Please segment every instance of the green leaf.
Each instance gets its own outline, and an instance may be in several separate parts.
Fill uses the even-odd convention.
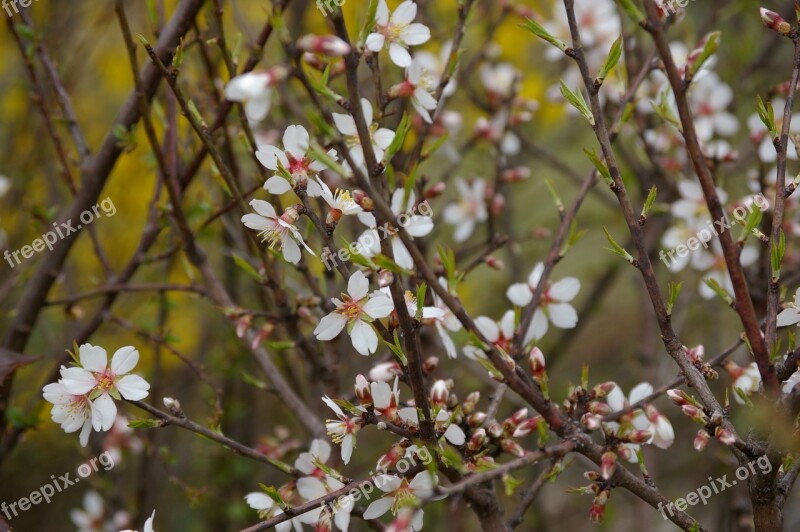
[[[35,40],[35,35],[31,27],[25,24],[15,24],[14,27],[17,33],[22,37],[29,40]]]
[[[657,193],[657,186],[652,186],[645,201],[640,218],[642,222],[646,220],[649,212],[653,205],[656,199]]]
[[[617,243],[611,235],[607,228],[603,227],[603,230],[609,243],[611,246],[611,248],[604,248],[623,258],[631,264],[635,264],[635,259],[621,246]]]
[[[424,282],[417,287],[417,295],[416,293],[417,301],[417,305],[416,316],[417,320],[421,320],[422,316],[423,308],[427,290],[427,284]]]
[[[677,131],[682,131],[682,126],[672,109],[667,98],[667,90],[659,92],[659,101],[651,101],[651,105],[655,113],[666,122],[671,124],[679,130]]]
[[[638,8],[634,3],[633,0],[616,0],[619,5],[632,21],[638,25],[642,25],[646,23],[646,17]]]
[[[770,101],[764,102],[759,94],[757,95],[756,100],[758,115],[762,122],[768,130],[772,138],[778,137],[774,116],[774,110]]]
[[[347,171],[326,152],[316,141],[312,140],[309,147],[310,150],[316,160],[324,164],[333,171],[341,176],[345,176],[349,175]]]
[[[566,100],[585,117],[594,128],[595,125],[595,120],[580,90],[578,89],[574,92],[565,84],[563,80],[560,80],[560,87],[561,93]]]
[[[264,492],[277,504],[282,508],[287,508],[286,504],[283,500],[279,492],[276,488],[259,483],[259,485]]]
[[[255,280],[260,283],[263,281],[261,276],[250,263],[239,255],[233,254],[233,259],[235,264],[242,270]]]
[[[602,67],[598,75],[597,80],[598,84],[602,84],[608,74],[618,63],[621,56],[622,48],[622,34],[613,43],[605,62]]]
[[[393,139],[386,151],[384,155],[383,161],[388,164],[394,156],[396,154],[401,150],[406,138],[406,136],[411,126],[411,120],[408,114],[404,113]]]
[[[565,209],[562,201],[559,196],[551,179],[545,178],[544,180],[545,184],[549,191],[551,195],[559,213],[563,215]]]
[[[782,260],[785,253],[785,247],[786,245],[784,232],[781,230],[778,242],[773,244],[771,255],[771,259],[772,279],[774,283],[780,280],[780,275]]]
[[[716,280],[712,278],[706,278],[702,281],[710,288],[724,301],[729,305],[733,305],[733,300],[728,292],[722,288]]]
[[[537,22],[530,18],[526,18],[526,22],[519,25],[526,29],[541,39],[559,49],[563,52],[567,49],[567,45],[562,41],[551,34],[542,26]]]
[[[381,337],[381,339],[393,353],[400,362],[403,367],[407,367],[407,359],[405,355],[401,346],[398,333],[396,329],[395,329],[393,337],[394,343],[390,343]]]
[[[686,81],[690,81],[702,67],[707,60],[717,51],[721,32],[719,31],[715,31],[706,35],[703,41],[703,45],[701,53],[690,63],[688,72],[686,77]]]
[[[669,297],[667,305],[667,314],[671,315],[674,307],[675,302],[681,290],[682,286],[682,282],[677,283],[669,282]]]
[[[594,149],[590,150],[584,148],[584,152],[590,160],[598,172],[606,181],[610,186],[613,185],[613,180],[610,173],[609,169],[605,163],[601,161]]]
[[[128,427],[133,428],[156,428],[162,426],[162,424],[159,420],[153,419],[132,419],[128,421]]]

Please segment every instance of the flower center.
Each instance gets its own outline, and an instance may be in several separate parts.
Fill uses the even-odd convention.
[[[96,388],[104,392],[108,392],[114,388],[115,384],[113,375],[112,375],[107,372],[99,374],[95,374],[97,378],[97,384]]]
[[[347,296],[343,296],[344,298],[343,305],[336,311],[344,316],[349,320],[357,320],[362,313],[362,310],[359,302],[352,299]]]

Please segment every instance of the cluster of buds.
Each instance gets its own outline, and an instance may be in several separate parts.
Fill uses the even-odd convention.
[[[783,36],[789,36],[792,29],[791,25],[776,12],[764,8],[760,8],[760,16],[762,21],[767,28]]]
[[[350,53],[351,49],[350,45],[340,38],[332,35],[324,35],[322,36],[309,34],[298,39],[296,46],[299,51],[313,54],[317,54],[332,57],[342,57]]]
[[[683,346],[684,352],[689,360],[703,375],[706,380],[716,380],[718,377],[718,373],[707,363],[703,361],[704,351],[704,345],[698,345],[690,349],[689,347]]]

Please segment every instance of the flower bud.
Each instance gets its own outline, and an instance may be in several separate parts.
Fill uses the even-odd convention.
[[[446,382],[443,380],[437,380],[434,384],[431,390],[431,402],[433,406],[441,408],[445,406],[447,402],[449,395],[449,391]]]
[[[511,439],[505,438],[500,441],[500,445],[503,450],[508,453],[515,456],[520,457],[524,456],[525,452],[523,448],[515,441]]]
[[[355,189],[351,194],[352,199],[364,210],[369,212],[374,210],[374,202],[364,191],[359,189]]]
[[[691,348],[683,347],[688,359],[692,362],[702,362],[704,355],[704,346],[701,344]]]
[[[699,408],[695,406],[690,404],[686,404],[681,407],[683,412],[686,416],[699,423],[705,424],[708,422],[708,418],[704,412]]]
[[[510,183],[514,183],[519,182],[525,180],[530,176],[531,172],[528,167],[520,166],[515,167],[511,168],[505,170],[502,175],[502,179]]]
[[[341,57],[351,52],[351,47],[343,40],[338,37],[331,35],[317,36],[319,35],[308,34],[297,40],[297,49],[304,52],[309,52],[334,57]]]
[[[433,199],[441,195],[446,189],[446,184],[443,182],[439,182],[434,185],[425,189],[424,196],[427,199]]]
[[[492,199],[490,207],[492,213],[496,216],[500,216],[503,212],[505,208],[506,202],[505,197],[501,194],[495,194]]]
[[[393,380],[397,375],[402,375],[402,371],[398,363],[394,362],[387,362],[376,365],[369,373],[369,380],[374,382],[378,381],[387,382]]]
[[[493,438],[499,438],[503,435],[503,430],[500,424],[496,422],[492,422],[489,426],[487,430],[488,434]]]
[[[435,356],[431,356],[426,359],[423,363],[422,369],[425,374],[430,374],[434,372],[437,368],[439,363],[439,358]]]
[[[601,458],[601,475],[605,480],[610,479],[613,475],[616,469],[617,463],[617,456],[614,452],[610,451],[606,451]]]
[[[513,437],[515,438],[524,436],[532,432],[538,428],[539,423],[543,418],[540,416],[534,416],[523,421],[517,426],[513,433]]]
[[[504,262],[493,255],[488,255],[484,260],[485,264],[491,268],[498,271],[502,271],[504,268]]]
[[[700,429],[697,433],[693,441],[693,445],[696,451],[701,452],[705,449],[707,445],[710,440],[710,436],[708,432],[704,429]]]
[[[236,323],[236,333],[238,338],[243,338],[246,332],[250,328],[252,321],[252,315],[246,314],[239,317]]]
[[[359,374],[356,378],[355,385],[355,392],[360,404],[363,406],[368,407],[373,405],[373,400],[370,388],[370,384],[363,375]]]
[[[593,389],[593,393],[597,399],[603,399],[617,386],[615,382],[609,381],[596,385]]]
[[[603,519],[605,511],[606,504],[608,500],[609,496],[609,490],[603,490],[597,495],[593,501],[592,505],[590,509],[590,520],[595,523],[599,523]]]
[[[474,391],[467,396],[462,404],[462,410],[464,414],[469,416],[474,412],[477,405],[480,399],[480,392]]]
[[[588,404],[588,411],[592,414],[603,416],[611,414],[613,410],[608,404],[601,402],[597,401],[593,401]]]
[[[378,283],[381,288],[389,287],[393,282],[394,278],[393,272],[387,269],[384,269],[379,272],[378,279]]]
[[[594,471],[586,471],[583,476],[588,480],[595,482],[601,479],[602,478],[598,472]]]
[[[722,443],[727,446],[735,445],[736,439],[732,432],[729,430],[718,425],[715,430],[715,437]]]
[[[787,37],[791,31],[791,25],[777,13],[762,7],[760,10],[761,19],[766,27],[779,34]]]
[[[688,400],[687,395],[682,390],[676,389],[667,389],[667,395],[672,402],[678,406],[682,406],[690,404]]]
[[[399,443],[395,443],[390,450],[379,459],[377,463],[376,470],[379,472],[385,472],[393,468],[406,453],[405,448]]]
[[[171,414],[177,417],[184,417],[180,402],[176,399],[171,397],[163,397],[163,404],[168,410]]]
[[[483,447],[486,441],[487,437],[485,429],[481,428],[475,431],[469,441],[467,445],[468,451],[472,453],[476,453],[480,451]]]
[[[643,430],[639,429],[626,434],[624,439],[631,443],[637,444],[641,444],[646,443],[650,441],[653,435],[651,431],[647,430]]]
[[[483,412],[475,412],[467,417],[467,421],[468,425],[473,428],[482,426],[481,425],[486,421],[487,414]]]
[[[585,413],[581,418],[581,424],[585,426],[588,430],[597,430],[601,425],[602,417],[589,413]]]
[[[537,383],[541,383],[546,374],[544,356],[541,350],[537,347],[533,347],[530,352],[529,357],[529,364],[534,379]]]

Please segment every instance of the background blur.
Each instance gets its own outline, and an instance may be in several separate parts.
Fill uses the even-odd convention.
[[[87,449],[49,420],[49,407],[41,405],[41,389],[55,359],[70,347],[82,320],[96,309],[96,298],[68,306],[54,305],[44,311],[25,353],[39,358],[18,373],[10,415],[12,424],[34,424],[0,470],[0,501],[13,502],[114,445],[115,438],[126,443],[114,468],[94,475],[10,522],[16,530],[75,530],[68,516],[90,488],[102,493],[109,515],[122,510],[131,516],[130,527],[139,527],[155,507],[157,530],[237,530],[259,520],[242,498],[260,484],[279,485],[286,478],[181,429],[136,430],[133,435],[94,434]],[[302,428],[264,387],[266,380],[219,310],[191,294],[124,294],[111,311],[134,330],[110,318],[91,341],[112,352],[120,346],[135,344],[143,356],[136,370],[154,385],[148,400],[159,406],[163,395],[178,398],[189,416],[199,422],[217,422],[230,437],[292,460],[307,439]],[[581,364],[590,364],[592,383],[615,379],[625,391],[644,379],[657,386],[675,377],[674,365],[664,352],[638,273],[607,251],[602,225],[625,243],[626,227],[609,191],[601,186],[589,196],[577,219],[587,233],[557,267],[554,277],[579,276],[583,286],[576,302],[581,324],[572,331],[552,330],[542,342],[555,398],[563,399],[569,383],[579,382]],[[60,165],[32,97],[24,62],[0,10],[0,171],[12,186],[0,200],[0,247],[15,251],[39,236],[71,197],[59,176]],[[131,72],[111,0],[38,0],[32,7],[35,29],[53,57],[91,147],[97,148],[132,86]],[[786,80],[790,72],[790,47],[773,39],[760,22],[755,1],[701,0],[688,4],[686,15],[670,33],[671,39],[692,46],[707,30],[723,30],[715,71],[735,90],[730,109],[743,124],[731,143],[740,153],[740,160],[724,168],[724,184],[732,198],[746,195],[751,172],[759,170],[744,121],[755,111],[754,98]],[[595,142],[584,120],[566,114],[562,103],[548,98],[566,63],[545,60],[543,44],[518,27],[520,18],[506,17],[487,43],[490,22],[498,18],[501,3],[479,1],[465,43],[466,57],[490,45],[497,60],[512,62],[524,75],[521,94],[540,103],[532,122],[521,127],[525,137],[585,175],[591,167],[581,152]],[[533,170],[530,179],[514,188],[507,206],[513,245],[497,254],[507,265],[502,272],[479,267],[459,292],[471,314],[500,317],[508,305],[503,293],[510,283],[523,280],[549,249],[548,231],[557,229],[559,217],[542,179],[551,177],[565,204],[571,201],[578,186],[524,146],[514,161]],[[118,212],[93,224],[113,269],[126,264],[139,241],[155,183],[154,161],[140,126],[100,197],[110,197]],[[673,530],[658,514],[626,493],[614,491],[604,523],[594,526],[587,521],[590,498],[564,492],[583,483],[585,464],[575,463],[555,484],[546,486],[528,513],[522,530]],[[735,467],[726,451],[713,443],[703,455],[691,449],[696,428],[663,398],[656,403],[675,425],[676,441],[671,450],[645,449],[650,472],[665,495],[673,500],[707,483],[708,476],[734,475]],[[684,289],[675,311],[676,330],[687,345],[704,344],[708,359],[737,340],[739,330],[737,317],[717,300],[699,299],[696,288],[701,276],[690,270],[674,275],[656,263],[664,292],[668,281],[683,280]],[[101,286],[106,276],[84,231],[49,299],[54,302]],[[200,233],[200,241],[236,298],[246,302],[251,281],[233,264],[224,224],[238,222],[234,216],[212,224]],[[242,36],[242,58],[266,19],[264,1],[232,0],[225,8],[228,37]],[[714,530],[729,529],[747,499],[741,485],[714,497],[707,507],[694,507],[693,514]],[[6,327],[22,288],[44,251],[15,268],[0,263],[0,331]],[[187,194],[191,222],[197,223],[226,202],[207,162]],[[481,389],[484,409],[490,389],[483,370],[462,357],[452,362],[441,355],[441,370],[454,377],[459,398]],[[475,516],[441,502],[425,508],[426,530],[475,530]],[[383,433],[363,431],[347,475],[360,478],[366,474],[391,440]],[[192,273],[181,255],[141,267],[134,282],[190,282]],[[172,353],[135,334],[137,330],[168,338],[170,347],[203,366],[222,391],[222,416],[216,420],[213,392]],[[436,52],[456,20],[455,1],[418,1],[426,19],[437,21],[430,50]],[[294,35],[325,32],[325,21],[311,1],[292,0],[287,19]],[[453,176],[491,176],[495,162],[488,146],[479,144],[464,156]],[[305,369],[291,353],[274,350],[274,357],[317,411],[325,408],[307,384]],[[209,80],[196,56],[188,56],[180,80],[185,89],[207,95],[210,82],[221,88],[227,76]],[[133,31],[153,40],[154,23],[143,0],[129,0],[127,8]],[[447,106],[462,113],[465,132],[452,138],[458,148],[481,113],[460,90]],[[348,355],[339,371],[346,390],[356,374],[369,371],[369,359]],[[344,9],[352,28],[361,27],[366,1],[347,0]],[[291,116],[277,104],[264,126],[280,129]],[[626,164],[626,178],[639,205],[643,199],[635,166]],[[452,229],[439,222],[427,245],[451,241]],[[635,130],[623,129],[622,149],[638,157]],[[242,156],[242,173],[250,186],[259,181],[250,157]],[[264,54],[263,68],[285,60],[273,41]],[[800,512],[786,504],[786,531],[800,528]],[[523,2],[547,19],[554,10],[550,2]],[[442,161],[425,167],[434,179],[453,167]],[[179,149],[188,156],[199,144],[187,133]],[[150,251],[154,257],[175,244],[168,236]],[[200,112],[212,117],[215,103],[198,97]],[[478,86],[475,72],[461,72],[461,83]],[[290,83],[279,98],[290,99],[301,90]],[[528,481],[539,472],[536,467],[514,475]],[[209,11],[196,21],[202,32],[209,27]],[[509,395],[501,415],[519,407]],[[146,417],[128,405],[123,410],[129,418]],[[724,375],[716,385],[721,395],[730,382]],[[433,202],[434,213],[441,213],[445,200]],[[178,2],[164,1],[167,17]],[[289,279],[288,287],[302,286],[302,279]],[[361,530],[365,524],[354,518],[352,529]],[[665,217],[656,227],[663,231],[670,222]],[[748,363],[741,349],[734,360]],[[649,46],[646,34],[635,35]],[[661,234],[652,234],[655,248]]]

